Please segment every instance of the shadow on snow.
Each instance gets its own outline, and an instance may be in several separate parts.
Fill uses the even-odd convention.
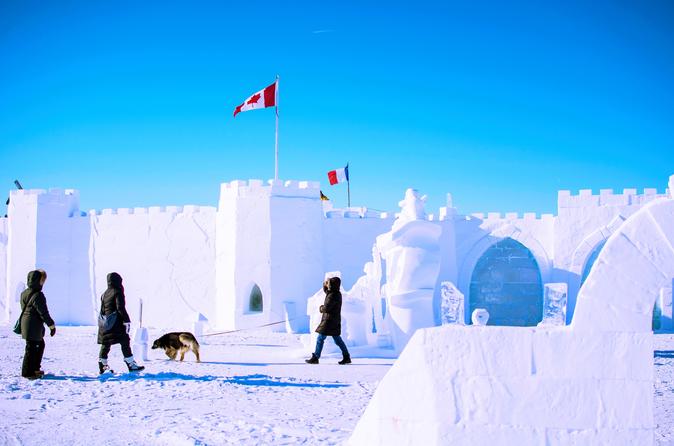
[[[159,373],[138,373],[116,374],[96,376],[50,375],[46,375],[41,379],[46,380],[65,381],[82,382],[137,381],[141,380],[154,381],[171,381],[176,380],[209,382],[210,381],[219,381],[225,383],[252,386],[283,387],[298,387],[331,388],[347,387],[351,384],[339,383],[335,383],[305,382],[297,381],[293,378],[283,378],[271,377],[267,375],[257,374],[241,376],[223,377],[219,377],[211,375],[198,376],[169,372],[163,372]]]
[[[240,376],[236,376],[222,380],[228,383],[253,386],[304,387],[332,388],[347,387],[350,385],[349,384],[339,383],[323,383],[301,382],[297,382],[292,378],[288,378],[288,380],[283,380],[266,375],[254,374],[255,375]]]

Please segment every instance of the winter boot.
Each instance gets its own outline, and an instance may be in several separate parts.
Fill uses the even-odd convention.
[[[343,355],[343,359],[337,363],[341,365],[350,364],[351,362],[350,353],[349,355],[348,353]]]
[[[146,367],[138,365],[135,361],[133,356],[128,357],[124,359],[130,372],[142,371]]]
[[[313,352],[311,358],[305,360],[306,363],[311,364],[319,364],[319,359]]]
[[[114,373],[114,371],[109,367],[107,359],[99,359],[98,363],[99,367],[99,374],[110,373]]]

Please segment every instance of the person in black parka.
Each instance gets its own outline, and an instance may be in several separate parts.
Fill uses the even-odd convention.
[[[22,338],[26,340],[25,354],[22,365],[22,376],[31,379],[40,378],[45,374],[41,369],[41,363],[45,347],[44,337],[45,333],[45,324],[50,328],[50,336],[54,336],[56,331],[55,324],[49,313],[45,296],[41,290],[48,276],[44,270],[35,270],[28,273],[27,278],[27,288],[21,293],[20,302],[22,311],[21,322],[21,330]]]
[[[124,359],[129,371],[139,371],[144,369],[144,366],[140,366],[135,362],[130,345],[130,339],[128,334],[130,330],[130,319],[125,307],[125,300],[124,289],[122,283],[122,278],[117,272],[112,272],[107,275],[107,281],[108,287],[101,297],[101,305],[100,314],[107,316],[117,313],[115,323],[109,330],[105,331],[99,327],[98,332],[98,342],[101,346],[99,356],[99,372],[102,374],[106,372],[112,372],[108,364],[108,354],[113,344],[120,344]]]
[[[326,337],[331,335],[335,343],[341,350],[343,357],[339,364],[347,364],[351,363],[350,355],[344,342],[341,337],[341,314],[342,298],[340,290],[341,280],[339,277],[333,277],[326,280],[323,285],[323,289],[326,294],[324,304],[319,308],[322,314],[321,321],[316,329],[318,336],[315,351],[310,358],[305,361],[310,364],[318,364]]]

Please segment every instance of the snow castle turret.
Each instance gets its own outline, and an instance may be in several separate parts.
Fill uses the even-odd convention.
[[[216,300],[217,326],[224,329],[235,329],[259,326],[289,319],[296,329],[307,330],[306,316],[293,313],[303,313],[306,306],[306,297],[312,293],[323,277],[322,223],[323,215],[318,182],[269,180],[266,184],[259,180],[235,181],[222,184],[216,223]],[[271,327],[279,331],[286,329],[283,323]]]
[[[8,212],[7,280],[6,291],[8,303],[5,313],[9,320],[15,320],[20,311],[18,297],[25,287],[26,272],[39,268],[45,269],[49,275],[44,290],[49,297],[51,314],[57,324],[93,324],[93,310],[88,288],[89,271],[88,252],[89,233],[87,224],[72,224],[72,217],[80,217],[79,202],[79,191],[71,189],[35,189],[11,191]]]

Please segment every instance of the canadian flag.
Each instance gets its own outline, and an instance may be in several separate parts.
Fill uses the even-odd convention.
[[[328,177],[330,185],[334,185],[342,182],[349,181],[348,163],[347,166],[343,168],[341,168],[328,172]]]
[[[235,117],[240,112],[257,109],[276,106],[277,100],[276,96],[277,92],[277,81],[260,91],[247,98],[244,102],[235,108],[233,115]]]

